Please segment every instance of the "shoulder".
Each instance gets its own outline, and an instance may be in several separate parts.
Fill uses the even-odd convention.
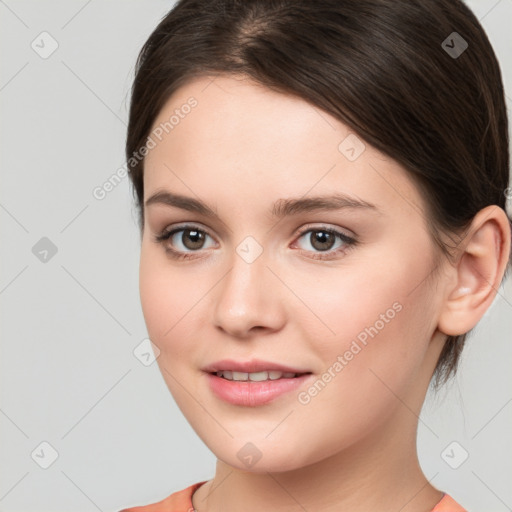
[[[203,481],[194,484],[182,490],[175,492],[166,498],[156,503],[128,508],[118,511],[121,512],[193,512],[192,497],[193,493],[202,485],[207,481]]]
[[[468,511],[459,504],[449,495],[445,494],[441,500],[437,504],[431,512],[466,512]]]

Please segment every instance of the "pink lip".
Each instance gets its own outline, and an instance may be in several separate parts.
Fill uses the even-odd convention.
[[[252,407],[262,405],[271,401],[283,394],[292,391],[296,389],[312,376],[311,373],[298,376],[294,378],[284,378],[255,382],[257,381],[231,381],[215,375],[208,372],[206,375],[210,388],[215,395],[223,400],[235,405],[247,406]]]
[[[264,371],[270,371],[272,370],[277,371],[302,374],[311,372],[309,370],[290,367],[281,364],[255,359],[246,362],[227,359],[223,359],[207,366],[201,369],[206,372],[211,373],[223,370],[227,370],[250,373]]]

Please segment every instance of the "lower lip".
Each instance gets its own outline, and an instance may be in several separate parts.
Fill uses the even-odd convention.
[[[279,396],[297,389],[299,387],[313,375],[311,374],[306,374],[293,378],[282,378],[274,380],[256,381],[233,381],[208,373],[207,375],[210,388],[216,396],[227,402],[232,404],[252,407],[262,405],[272,401]]]

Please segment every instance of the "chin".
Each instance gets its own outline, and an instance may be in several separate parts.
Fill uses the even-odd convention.
[[[297,460],[292,462],[285,457],[281,458],[274,455],[265,458],[264,456],[251,467],[240,462],[239,458],[219,459],[231,466],[242,472],[257,474],[278,473],[296,470],[308,464]]]
[[[303,445],[303,441],[297,441],[297,443],[291,443],[287,446],[283,445],[281,440],[271,441],[267,439],[266,442],[256,440],[254,443],[249,441],[243,442],[238,439],[233,439],[228,443],[206,443],[209,448],[217,458],[226,464],[242,472],[252,473],[257,474],[276,473],[296,470],[313,463],[322,457],[315,457],[313,453],[299,453],[297,447]]]

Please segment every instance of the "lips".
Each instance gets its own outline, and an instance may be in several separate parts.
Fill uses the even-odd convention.
[[[206,375],[206,380],[211,391],[220,399],[234,405],[249,407],[254,407],[263,405],[273,401],[281,396],[289,394],[313,378],[312,372],[301,366],[289,366],[259,359],[253,359],[249,361],[236,361],[232,359],[223,359],[201,368]]]
[[[209,373],[216,373],[226,370],[226,371],[246,373],[251,373],[275,371],[290,374],[296,374],[301,375],[311,373],[311,371],[307,369],[299,367],[293,367],[273,362],[256,359],[249,361],[237,361],[230,359],[224,359],[205,366],[202,370]]]
[[[253,359],[249,361],[237,361],[230,359],[224,359],[208,365],[201,369],[206,373],[207,382],[210,389],[218,398],[233,405],[253,407],[260,406],[273,401],[281,396],[289,394],[313,378],[312,372],[300,366],[294,367],[268,361]]]
[[[300,375],[293,378],[281,378],[274,380],[255,381],[257,382],[229,380],[222,377],[218,377],[215,373],[205,373],[206,380],[210,390],[216,397],[223,401],[236,406],[253,407],[261,406],[272,402],[280,397],[291,400],[290,396],[293,391],[297,391],[300,387],[305,385],[315,377],[310,373]]]

